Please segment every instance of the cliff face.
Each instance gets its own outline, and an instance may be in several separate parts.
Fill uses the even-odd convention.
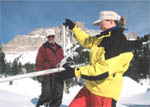
[[[4,51],[7,52],[15,52],[19,51],[20,52],[29,51],[33,51],[38,49],[41,45],[43,43],[46,41],[46,30],[49,29],[51,28],[49,28],[39,28],[33,31],[28,35],[16,35],[8,44],[4,44]],[[56,38],[56,42],[60,43],[60,44],[62,43],[60,33],[60,29],[58,28],[52,28],[53,29],[55,30],[57,35]]]
[[[36,50],[41,44],[44,40],[44,38],[40,37],[31,37],[27,35],[17,35],[16,37],[7,44],[4,45],[4,51],[7,52],[13,52],[22,51],[20,52],[25,51],[29,51]]]
[[[62,29],[62,27],[60,26],[58,27],[41,28],[36,29],[33,31],[28,35],[16,35],[8,44],[4,44],[4,49],[3,47],[4,52],[21,52],[34,51],[38,50],[42,43],[43,44],[46,40],[46,30],[49,29],[54,29],[56,33],[57,37],[56,35],[56,42],[61,45],[63,44]],[[98,34],[99,34],[100,30],[93,30],[85,28],[85,26],[83,22],[81,22],[77,21],[76,24],[82,29],[86,32],[88,33],[92,36]],[[67,35],[71,35],[71,37],[72,38],[69,38],[71,43],[76,43],[76,41],[74,37],[73,36],[70,31],[67,30],[66,32],[67,36],[66,38],[66,42],[68,42],[68,37],[70,37],[70,36]],[[127,34],[127,39],[132,39],[132,40],[137,38],[137,37],[136,33],[132,33],[128,35]]]

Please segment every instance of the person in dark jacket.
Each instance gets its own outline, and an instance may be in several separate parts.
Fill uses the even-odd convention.
[[[53,29],[49,29],[48,31],[47,29],[47,41],[39,48],[38,53],[36,59],[36,71],[46,70],[48,69],[55,68],[59,67],[59,65],[62,59],[64,58],[63,51],[62,47],[55,42],[55,37],[56,35]],[[64,82],[63,80],[56,79],[56,75],[54,74],[49,74],[47,75],[43,75],[38,77],[39,81],[41,81],[42,84],[42,88],[40,97],[38,102],[36,106],[36,107],[40,107],[40,105],[44,105],[46,104],[51,107],[59,107],[61,105],[62,101],[63,94]]]
[[[123,80],[123,75],[127,70],[133,57],[132,47],[129,41],[127,41],[126,36],[125,38],[124,31],[125,19],[113,11],[102,11],[98,20],[94,22],[94,26],[95,25],[99,26],[102,31],[100,34],[91,37],[88,33],[87,33],[82,30],[69,19],[66,19],[65,23],[63,23],[64,25],[69,27],[69,29],[73,32],[75,37],[80,44],[85,48],[88,48],[90,51],[90,59],[89,64],[78,68],[73,68],[66,64],[63,68],[67,69],[61,72],[57,73],[56,72],[57,78],[64,80],[76,76],[74,77],[82,78],[86,79],[86,83],[84,87],[80,90],[76,97],[73,100],[69,106],[70,107],[116,107],[116,103],[118,100],[121,92]]]

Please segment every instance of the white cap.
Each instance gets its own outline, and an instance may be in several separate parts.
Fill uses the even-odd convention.
[[[120,17],[116,12],[112,11],[104,11],[100,12],[100,15],[98,20],[92,23],[95,24],[93,25],[99,26],[99,24],[101,21],[108,20],[115,20],[119,21],[121,19],[121,15]]]
[[[46,31],[46,37],[50,36],[51,35],[56,35],[55,31],[53,30],[55,29],[49,29],[47,30]]]

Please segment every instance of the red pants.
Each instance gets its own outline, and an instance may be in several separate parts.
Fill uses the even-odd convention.
[[[108,98],[100,96],[95,95],[91,93],[91,92],[86,89],[88,88],[83,87],[79,92],[75,98],[73,100],[69,106],[70,107],[116,107],[116,101],[111,98]]]

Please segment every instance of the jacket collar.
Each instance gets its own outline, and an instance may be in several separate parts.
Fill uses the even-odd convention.
[[[109,29],[102,32],[101,31],[101,35],[108,33],[110,31],[114,30],[118,28],[121,28],[119,24],[118,26],[113,27]]]
[[[101,33],[100,35],[96,35],[97,38],[102,36],[103,35],[107,35],[110,31],[115,32],[115,31],[119,31],[123,32],[124,29],[122,28],[118,25],[118,26],[113,27],[109,29],[102,32]]]

